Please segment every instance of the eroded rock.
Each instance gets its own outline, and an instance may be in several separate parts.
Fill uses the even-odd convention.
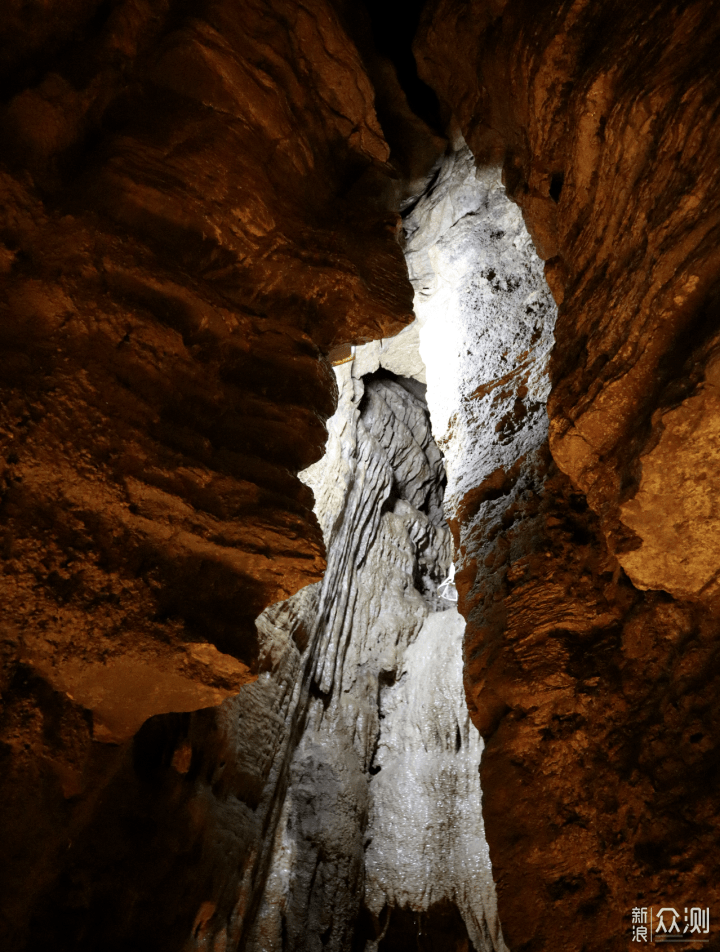
[[[385,359],[396,367],[407,341],[398,349],[384,342],[356,350],[353,360],[339,365],[340,399],[338,412],[329,424],[328,455],[305,475],[315,493],[329,554],[316,625],[315,669],[304,730],[291,764],[284,811],[276,831],[273,861],[248,949],[384,949],[393,947],[405,916],[430,923],[451,921],[459,939],[481,950],[504,949],[495,911],[494,888],[483,837],[478,770],[482,744],[469,719],[461,693],[461,641],[463,625],[442,585],[450,566],[450,534],[441,511],[445,476],[442,458],[432,438],[422,382],[377,368]],[[410,353],[408,366],[415,367],[418,357]]]
[[[718,21],[716,5],[699,2],[677,9],[669,3],[646,0],[616,14],[607,4],[550,4],[540,20],[529,16],[523,3],[506,2],[472,7],[444,0],[429,7],[417,46],[421,70],[454,113],[478,161],[500,161],[509,195],[520,207],[559,307],[552,367],[553,391],[549,401],[552,455],[600,517],[611,549],[619,554],[647,545],[654,587],[685,597],[690,587],[677,578],[678,540],[663,539],[675,551],[661,570],[654,542],[625,522],[621,508],[638,486],[641,455],[652,450],[658,460],[659,417],[652,418],[658,406],[673,400],[692,363],[703,365],[710,355],[720,262],[714,235],[718,220],[717,161],[720,139],[714,125],[704,120],[717,96],[710,53],[717,41]],[[691,491],[694,497],[706,496],[704,522],[714,525],[711,484],[699,478]],[[694,468],[691,441],[683,441],[689,457],[682,463],[675,448],[673,466]],[[699,569],[695,597],[714,600],[714,586],[704,589]]]
[[[456,510],[460,534],[459,608],[467,618],[465,683],[472,716],[487,741],[482,766],[483,808],[504,933],[511,949],[606,949],[632,940],[631,909],[715,903],[713,809],[708,783],[717,762],[714,660],[718,649],[713,554],[714,383],[716,249],[708,237],[716,221],[717,132],[694,118],[717,96],[706,52],[715,43],[718,20],[712,5],[639,4],[619,12],[604,4],[552,4],[540,13],[519,3],[461,5],[450,0],[429,6],[417,47],[424,75],[454,114],[480,165],[502,163],[507,196],[519,205],[558,308],[548,404],[551,438],[526,456],[510,444],[508,462],[490,472],[481,462],[500,451],[488,430],[470,432],[483,446]]]
[[[2,933],[10,945],[51,942],[49,909],[77,909],[61,930],[69,946],[153,943],[164,927],[168,943],[184,941],[201,902],[227,907],[206,856],[223,808],[207,804],[213,780],[171,767],[173,755],[207,726],[209,749],[215,749],[213,717],[203,714],[147,731],[162,738],[151,774],[164,790],[144,800],[131,749],[100,750],[97,741],[124,745],[151,715],[195,711],[237,694],[273,656],[254,628],[259,612],[323,576],[324,547],[309,491],[295,475],[321,456],[336,398],[335,378],[324,356],[335,344],[391,334],[411,319],[411,291],[396,234],[397,204],[389,153],[375,113],[373,90],[358,51],[333,7],[321,0],[304,4],[230,3],[98,2],[44,5],[44,19],[12,2],[2,10],[0,139],[0,321],[3,656],[3,838],[11,844]],[[131,871],[107,909],[107,924],[87,929],[79,922],[104,916],[102,895],[112,890],[113,849]],[[180,872],[174,907],[169,867],[194,848],[195,885]],[[133,905],[132,890],[157,897],[153,923],[147,899]],[[73,877],[81,884],[74,899],[66,892]],[[151,850],[168,851],[154,867]],[[232,847],[228,866],[243,866]],[[213,917],[202,913],[199,934]]]

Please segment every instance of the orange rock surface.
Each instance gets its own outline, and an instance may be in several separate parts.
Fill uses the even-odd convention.
[[[633,907],[718,905],[716,784],[718,756],[717,452],[718,405],[716,395],[720,132],[713,118],[719,101],[714,62],[720,37],[720,11],[714,2],[550,3],[541,7],[517,0],[467,4],[440,0],[429,4],[415,46],[422,74],[456,118],[479,163],[502,163],[507,194],[520,206],[559,308],[551,366],[550,437],[544,460],[523,459],[472,490],[458,508],[456,530],[463,540],[458,587],[466,619],[466,688],[473,717],[487,742],[482,768],[485,818],[504,934],[512,951],[629,948]],[[507,501],[502,519],[491,516],[485,500],[499,497]]]
[[[374,93],[357,49],[326,0],[194,3],[91,1],[31,6],[10,1],[0,12],[0,437],[2,648],[3,839],[9,859],[3,940],[20,948],[36,898],[58,872],[58,856],[90,821],[96,798],[128,756],[124,748],[102,751],[96,742],[126,743],[149,716],[215,706],[257,676],[256,617],[262,609],[321,577],[325,565],[322,537],[312,510],[312,495],[295,474],[321,456],[337,392],[326,354],[334,345],[391,334],[411,320],[412,293],[398,241],[389,151],[374,110]]]

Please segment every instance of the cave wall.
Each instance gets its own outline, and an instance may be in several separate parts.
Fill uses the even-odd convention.
[[[390,734],[374,759],[348,718],[392,719],[398,697],[414,704],[410,681],[426,662],[421,649],[355,680],[344,658],[366,650],[330,617],[336,599],[321,594],[325,549],[308,490],[295,476],[320,456],[337,391],[325,354],[337,345],[383,337],[369,351],[397,372],[386,338],[409,322],[412,296],[399,243],[405,240],[421,318],[429,281],[454,270],[469,283],[453,330],[429,320],[397,337],[457,357],[457,414],[432,406],[436,436],[450,453],[448,515],[456,540],[468,708],[484,739],[483,806],[505,937],[511,949],[608,949],[627,941],[632,906],[716,904],[717,664],[717,85],[713,60],[720,20],[716,3],[620,3],[429,0],[416,47],[423,75],[440,96],[455,148],[433,169],[445,145],[414,117],[355,4],[314,1],[233,4],[226,0],[51,0],[37,8],[12,0],[0,12],[0,207],[2,543],[2,934],[13,949],[223,949],[240,942],[367,943],[387,950],[441,942],[501,941],[485,882],[463,897],[454,870],[443,865],[429,835],[430,878],[410,881],[400,859],[363,842],[356,829],[388,831],[375,805],[403,799],[385,778],[407,766]],[[414,737],[447,766],[442,789],[479,797],[467,770],[480,745],[454,703],[437,735]],[[401,578],[419,615],[436,616],[433,594],[418,581],[409,513],[387,511],[403,543],[382,601]],[[332,788],[339,821],[357,824],[338,844],[308,819],[312,802]],[[558,306],[549,377],[545,375],[553,318],[539,260]],[[288,843],[302,860],[288,893]],[[330,593],[349,564],[341,562],[324,584]],[[358,931],[351,938],[344,918],[358,911]],[[436,622],[413,631],[421,648]],[[254,618],[310,582],[304,594]],[[453,861],[470,853],[460,834]],[[336,483],[327,512],[345,497]],[[327,754],[330,735],[346,753]]]
[[[715,534],[717,431],[715,380],[718,263],[718,90],[713,62],[720,24],[716,3],[548,3],[541,8],[521,2],[462,4],[441,0],[428,5],[415,47],[422,73],[454,116],[480,167],[501,167],[507,194],[519,206],[558,306],[550,368],[549,437],[532,459],[508,459],[490,481],[481,466],[454,507],[459,517],[459,608],[466,618],[465,685],[473,718],[487,742],[482,764],[483,806],[504,933],[510,949],[601,949],[627,947],[633,907],[717,905],[718,637]],[[480,399],[506,385],[493,369]]]
[[[714,535],[714,477],[696,472],[700,458],[714,471],[714,408],[718,242],[717,158],[720,138],[713,118],[718,96],[713,63],[719,28],[716,3],[588,4],[549,4],[538,19],[523,2],[453,8],[452,2],[434,4],[417,47],[423,69],[454,112],[479,162],[500,160],[508,195],[519,204],[559,306],[550,400],[551,448],[558,465],[589,498],[612,548],[635,585],[713,604],[717,557],[712,543],[701,543],[699,533]],[[705,507],[672,514],[673,524],[666,523],[667,499],[696,495]],[[693,427],[702,446],[683,439],[684,427]],[[658,466],[667,472],[662,488],[657,485]]]
[[[181,714],[219,704],[258,676],[264,665],[254,620],[262,609],[322,577],[325,551],[310,492],[295,475],[321,456],[336,398],[336,382],[324,355],[337,344],[390,334],[410,321],[412,294],[397,237],[397,175],[374,110],[374,93],[355,44],[332,6],[322,0],[296,4],[231,2],[51,2],[35,8],[13,0],[0,10],[0,252],[2,429],[2,743],[3,937],[12,947],[125,948],[177,948],[191,930],[200,899],[228,904],[220,880],[244,853],[224,822],[214,793],[230,739],[211,711],[184,720]],[[224,782],[252,800],[268,766],[263,759]],[[153,721],[130,743],[143,721],[173,711],[162,725]]]

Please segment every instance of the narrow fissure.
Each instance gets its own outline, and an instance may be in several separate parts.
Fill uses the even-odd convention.
[[[415,38],[425,4],[424,0],[395,0],[389,3],[382,0],[363,0],[370,18],[374,42],[380,55],[388,58],[393,64],[400,84],[414,113],[426,122],[430,128],[440,135],[444,135],[445,130],[441,115],[440,103],[434,90],[420,79],[412,49],[412,43]]]
[[[467,488],[541,450],[546,434],[547,364],[555,310],[519,211],[508,201],[496,170],[479,171],[463,145],[446,154],[432,182],[405,220],[407,262],[416,291],[416,322],[397,336],[354,348],[337,357],[338,410],[329,423],[326,456],[301,476],[312,490],[329,557],[324,581],[265,611],[258,622],[264,654],[290,652],[305,675],[296,688],[296,714],[305,724],[301,735],[284,747],[288,778],[266,874],[255,883],[256,913],[245,925],[244,951],[379,950],[452,948],[504,952],[488,849],[484,836],[479,771],[483,744],[464,702],[462,645],[464,621],[458,613],[452,536],[447,522]],[[490,529],[478,538],[491,551],[494,524],[533,488],[531,467],[502,494],[488,491],[476,512]],[[302,659],[288,632],[296,627],[311,632]],[[457,210],[454,220],[447,219],[448,203]]]

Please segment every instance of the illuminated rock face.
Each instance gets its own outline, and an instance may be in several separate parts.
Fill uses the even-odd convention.
[[[387,365],[422,376],[421,362],[407,341],[419,340],[412,328],[404,337],[357,350],[355,360],[337,367],[339,409],[329,421],[327,455],[302,475],[313,490],[327,549],[328,568],[324,580],[265,610],[257,621],[260,677],[215,710],[150,719],[135,737],[132,760],[122,762],[104,792],[107,803],[78,834],[69,882],[82,884],[84,914],[68,917],[68,941],[82,949],[84,923],[93,917],[111,949],[127,942],[176,945],[189,950],[240,946],[249,950],[392,949],[409,940],[427,950],[446,940],[487,952],[504,950],[495,908],[494,888],[483,830],[478,769],[483,742],[469,719],[462,688],[462,620],[454,608],[452,585],[445,584],[451,564],[451,535],[442,511],[446,469],[431,432],[422,381],[388,372]],[[45,891],[43,912],[30,927],[30,947],[51,937],[55,920],[76,900],[72,885],[61,881]],[[146,919],[130,897],[143,875],[154,877],[155,920]],[[145,844],[116,842],[120,828],[142,822],[154,831]],[[106,849],[120,857],[127,875],[108,900],[115,872],[107,863]],[[104,830],[107,847],[97,848]],[[160,850],[162,865],[151,859]]]
[[[483,828],[479,768],[483,743],[469,717],[462,684],[462,646],[464,619],[454,609],[429,615],[398,666],[397,681],[380,692],[381,723],[370,788],[371,804],[367,831],[365,904],[386,931],[386,944],[378,947],[391,949],[400,939],[399,909],[413,912],[420,948],[434,948],[441,939],[432,935],[440,909],[456,906],[475,950],[505,950],[497,914],[494,882]],[[444,941],[452,941],[449,929]],[[407,942],[414,938],[408,929]]]
[[[396,212],[382,198],[383,182],[389,188],[388,150],[373,110],[373,91],[355,47],[330,7],[319,1],[287,15],[283,3],[245,6],[241,25],[231,2],[205,4],[203,16],[174,18],[162,3],[157,11],[126,5],[83,26],[94,4],[78,6],[75,28],[48,74],[29,59],[27,85],[3,109],[2,250],[3,287],[2,364],[6,561],[5,602],[11,627],[22,633],[18,659],[95,715],[97,740],[126,741],[150,714],[195,709],[217,703],[248,681],[255,660],[254,619],[262,608],[320,577],[324,563],[309,494],[293,475],[322,455],[324,420],[334,409],[334,380],[320,356],[336,343],[397,330],[410,319],[411,296],[400,249],[391,230]],[[30,51],[4,50],[20,76]]]
[[[283,813],[276,830],[274,856],[248,946],[249,950],[394,949],[399,936],[426,945],[441,926],[447,941],[471,941],[479,951],[503,950],[482,823],[478,769],[483,742],[469,719],[462,692],[462,620],[438,587],[450,569],[450,534],[441,511],[445,469],[431,434],[422,383],[378,369],[379,362],[397,365],[405,345],[359,348],[354,361],[338,368],[340,396],[338,413],[329,423],[328,454],[304,476],[314,490],[328,549],[328,570],[319,595],[309,653],[313,668],[303,734],[291,763]]]
[[[448,0],[431,3],[417,47],[421,69],[453,112],[479,161],[500,161],[508,193],[521,209],[559,307],[549,406],[552,456],[597,513],[609,544],[637,586],[714,604],[717,524],[714,480],[688,476],[696,467],[699,440],[712,457],[716,445],[712,366],[718,342],[715,320],[720,255],[715,237],[720,217],[717,185],[720,132],[707,118],[718,99],[711,59],[720,33],[716,7],[699,1],[678,9],[663,0],[644,0],[618,12],[607,3],[549,3],[538,21],[522,1],[467,5]],[[665,508],[653,480],[658,465],[666,469],[666,492],[694,498],[693,507],[672,524],[640,515]],[[688,522],[703,519],[707,559],[688,556]],[[696,440],[663,438],[668,410],[687,400],[688,406],[666,422],[671,430],[691,423]]]
[[[542,489],[548,433],[546,403],[550,387],[547,371],[557,310],[519,209],[508,198],[497,168],[478,170],[470,150],[461,140],[443,161],[432,189],[421,198],[406,221],[406,257],[415,291],[421,351],[427,367],[429,403],[434,433],[445,454],[449,476],[444,505],[455,534],[457,582],[462,590],[475,565],[488,557],[509,510]]]
[[[481,819],[481,795],[478,770],[483,743],[469,721],[462,685],[462,620],[454,610],[433,613],[434,587],[445,573],[448,554],[425,540],[423,510],[440,519],[440,459],[430,437],[427,418],[402,386],[383,377],[383,368],[407,368],[427,382],[433,428],[448,453],[448,485],[443,503],[455,526],[460,585],[478,559],[494,553],[493,542],[512,504],[517,508],[542,491],[546,470],[548,359],[556,310],[519,210],[506,196],[497,171],[478,172],[468,149],[461,143],[442,160],[432,186],[405,219],[405,250],[416,293],[417,323],[395,339],[359,348],[352,363],[340,367],[340,409],[331,422],[327,456],[307,473],[330,554],[322,597],[338,605],[320,637],[315,679],[320,696],[310,704],[307,725],[291,767],[284,815],[276,834],[275,857],[254,937],[256,948],[303,948],[349,948],[355,920],[368,949],[394,948],[412,939],[431,949],[441,931],[454,936],[459,921],[476,949],[504,948],[495,909],[494,887]],[[377,520],[388,491],[387,464],[404,500]],[[416,551],[396,533],[400,514]],[[412,352],[419,345],[428,370]],[[471,511],[466,494],[477,500]]]

